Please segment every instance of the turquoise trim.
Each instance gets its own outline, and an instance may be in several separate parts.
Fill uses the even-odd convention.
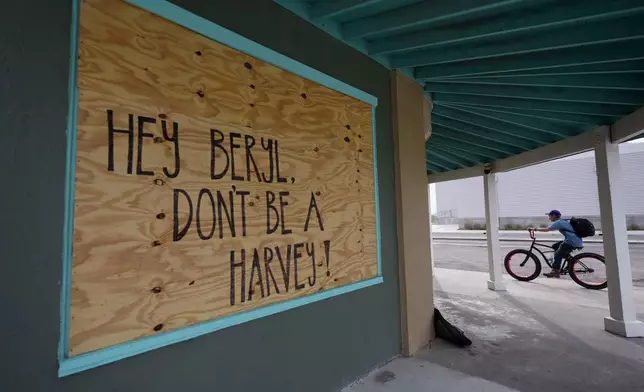
[[[247,312],[240,313],[223,318],[202,323],[151,337],[148,337],[67,359],[61,363],[59,370],[59,377],[76,373],[123,359],[168,345],[180,342],[215,331],[267,316],[326,299],[382,283],[383,277],[378,277],[307,296],[297,298],[290,301],[274,304]]]
[[[61,314],[60,333],[58,352],[58,357],[61,367],[66,357],[69,325],[69,310],[71,286],[71,276],[74,202],[75,178],[75,162],[78,96],[77,83],[78,46],[79,0],[72,0],[72,22],[70,36],[70,62],[68,88],[68,109],[66,131],[66,169],[65,177],[63,247],[63,266],[61,284],[61,295],[60,310]]]
[[[127,2],[164,18],[204,36],[285,70],[367,103],[373,106],[377,105],[377,97],[356,88],[268,48],[220,26],[206,19],[196,15],[164,0],[124,0]]]
[[[380,216],[379,181],[377,155],[377,150],[376,113],[376,107],[372,106],[372,146],[373,156],[374,178],[375,211],[376,219],[376,229],[377,251],[377,260],[378,276],[382,276],[382,268],[381,245],[381,231]]]
[[[306,296],[205,322],[173,331],[144,338],[72,357],[67,357],[71,279],[73,226],[74,218],[75,165],[78,97],[77,80],[78,52],[79,0],[73,0],[72,23],[70,45],[69,102],[66,138],[67,147],[66,160],[65,210],[63,240],[63,272],[61,294],[61,326],[58,352],[59,360],[58,377],[66,376],[219,330],[253,320],[382,283],[380,213],[376,150],[376,139],[375,112],[378,98],[249,40],[163,0],[124,0],[130,3],[221,43],[246,53],[288,71],[372,105],[373,122],[372,126],[373,144],[375,205],[376,209],[378,277]]]

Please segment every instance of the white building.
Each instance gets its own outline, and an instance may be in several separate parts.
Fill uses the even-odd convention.
[[[511,225],[525,226],[547,222],[544,213],[553,209],[559,209],[565,217],[582,216],[592,220],[596,227],[600,227],[598,198],[594,156],[594,151],[581,154],[512,171],[497,174],[501,228]],[[481,176],[466,179],[437,183],[435,187],[436,191],[436,214],[441,224],[458,224],[462,227],[484,223],[484,215],[483,180]],[[623,143],[620,147],[624,191],[623,196],[628,225],[644,227],[644,143]]]

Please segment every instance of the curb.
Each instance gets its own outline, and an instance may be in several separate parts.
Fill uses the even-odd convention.
[[[433,235],[433,240],[448,240],[471,241],[486,241],[486,237],[480,238],[475,237],[471,236],[461,237],[446,237]],[[500,238],[499,241],[506,242],[530,242],[533,241],[529,238],[525,239],[517,238]],[[560,241],[560,239],[548,239],[544,238],[539,240],[539,242],[550,242],[552,243]],[[644,240],[629,240],[627,244],[644,244]],[[584,240],[584,243],[603,243],[603,240],[596,240]]]

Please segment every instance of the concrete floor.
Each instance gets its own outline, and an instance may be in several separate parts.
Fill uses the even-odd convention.
[[[485,272],[488,271],[487,252],[486,242],[469,240],[460,241],[452,240],[435,240],[433,246],[435,267],[444,268]],[[633,281],[633,285],[644,287],[644,245],[640,244],[633,244],[629,246],[631,260]],[[513,249],[519,248],[528,249],[531,243],[527,242],[501,242],[501,252],[503,256]],[[584,251],[594,252],[603,254],[603,248],[602,244],[586,244]],[[543,263],[544,271],[547,271],[547,266]]]
[[[463,329],[474,344],[468,348],[457,348],[441,340],[436,340],[412,358],[398,358],[351,386],[346,388],[346,392],[372,391],[376,392],[465,391],[505,392],[514,390],[523,392],[564,391],[578,392],[609,391],[637,392],[644,391],[644,339],[625,339],[603,331],[603,319],[607,314],[607,292],[586,290],[565,279],[558,280],[538,279],[529,283],[507,280],[508,292],[494,292],[486,289],[487,273],[435,268],[435,303],[447,320]],[[642,321],[644,313],[644,289],[635,287],[636,306]]]
[[[397,358],[381,368],[374,371],[363,379],[344,389],[343,392],[423,392],[427,391],[448,392],[512,392],[516,390],[479,378],[432,363],[422,358],[410,357],[410,358]]]

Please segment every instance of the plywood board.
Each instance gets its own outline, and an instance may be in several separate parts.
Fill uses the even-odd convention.
[[[80,11],[75,194],[68,355],[73,356],[369,279],[378,275],[371,105],[280,69],[119,0],[83,0]]]

